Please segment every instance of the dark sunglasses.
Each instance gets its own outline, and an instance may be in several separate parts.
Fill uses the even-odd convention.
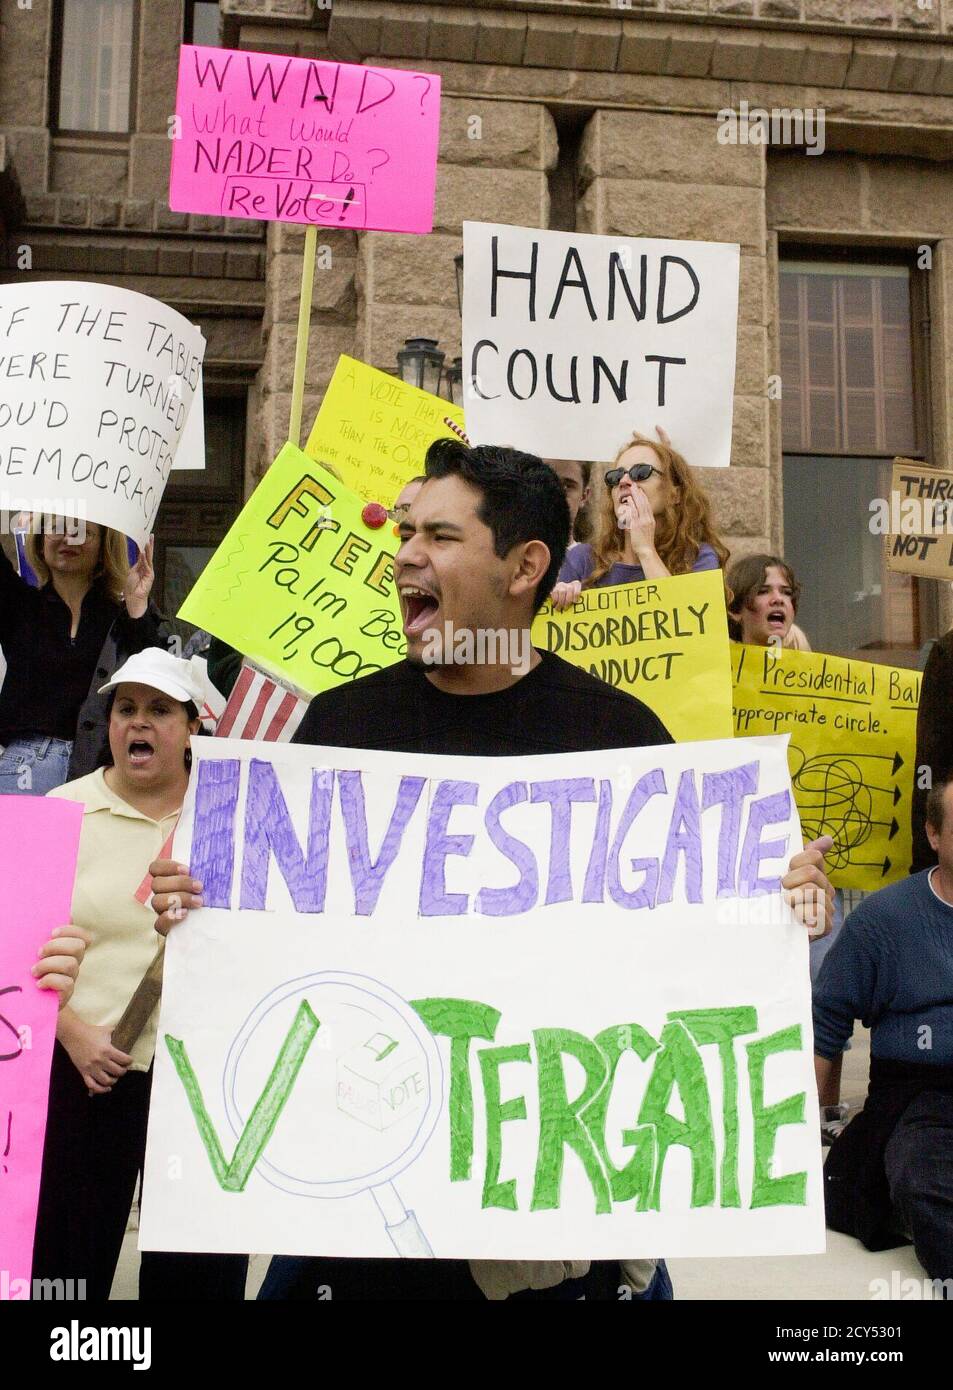
[[[608,470],[604,476],[606,485],[611,489],[618,485],[626,473],[632,481],[639,483],[648,480],[653,473],[661,477],[666,476],[661,470],[647,463],[641,463],[631,466],[628,470],[618,467]]]

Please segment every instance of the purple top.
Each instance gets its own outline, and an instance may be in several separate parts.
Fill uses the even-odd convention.
[[[592,546],[581,542],[568,551],[558,576],[558,582],[585,581],[594,567]],[[594,588],[645,580],[642,566],[616,562],[596,584]],[[710,545],[702,543],[691,572],[719,569],[720,565],[717,555]]]

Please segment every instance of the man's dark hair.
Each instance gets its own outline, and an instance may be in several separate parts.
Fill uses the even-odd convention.
[[[515,545],[533,540],[543,541],[550,553],[550,565],[537,588],[534,600],[534,614],[542,606],[554,585],[567,548],[569,532],[569,511],[562,485],[555,473],[538,457],[500,446],[480,446],[472,448],[454,439],[442,438],[433,442],[427,451],[425,467],[427,480],[456,475],[483,493],[476,515],[491,530],[495,555],[503,559]]]
[[[925,816],[926,822],[938,833],[942,831],[944,822],[944,794],[947,788],[953,780],[953,771],[948,771],[944,776],[934,779],[926,799]]]

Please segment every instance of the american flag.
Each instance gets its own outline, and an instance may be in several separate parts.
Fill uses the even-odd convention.
[[[215,731],[216,736],[271,741],[290,741],[308,707],[308,698],[245,661]]]

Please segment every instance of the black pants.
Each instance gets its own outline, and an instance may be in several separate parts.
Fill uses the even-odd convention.
[[[90,1096],[66,1050],[57,1042],[54,1049],[33,1264],[34,1279],[85,1280],[85,1296],[90,1301],[107,1300],[120,1254],[136,1183],[143,1167],[152,1073],[127,1072],[106,1095]],[[242,1255],[199,1255],[159,1252],[142,1252],[139,1287],[141,1300],[244,1299],[247,1257]]]
[[[917,1257],[931,1279],[953,1279],[953,1095],[929,1090],[917,1097],[905,1110],[888,1143],[885,1155],[885,1168],[894,1209],[906,1233],[912,1238]]]
[[[465,1260],[307,1257],[278,1257],[273,1259],[257,1297],[263,1301],[310,1301],[326,1298],[337,1301],[486,1301]],[[509,1296],[508,1301],[567,1301],[585,1298],[590,1301],[618,1301],[622,1275],[617,1261],[595,1261],[587,1274],[541,1290],[528,1289]],[[663,1261],[659,1266],[661,1273],[648,1292],[653,1299],[671,1300],[672,1286]]]

